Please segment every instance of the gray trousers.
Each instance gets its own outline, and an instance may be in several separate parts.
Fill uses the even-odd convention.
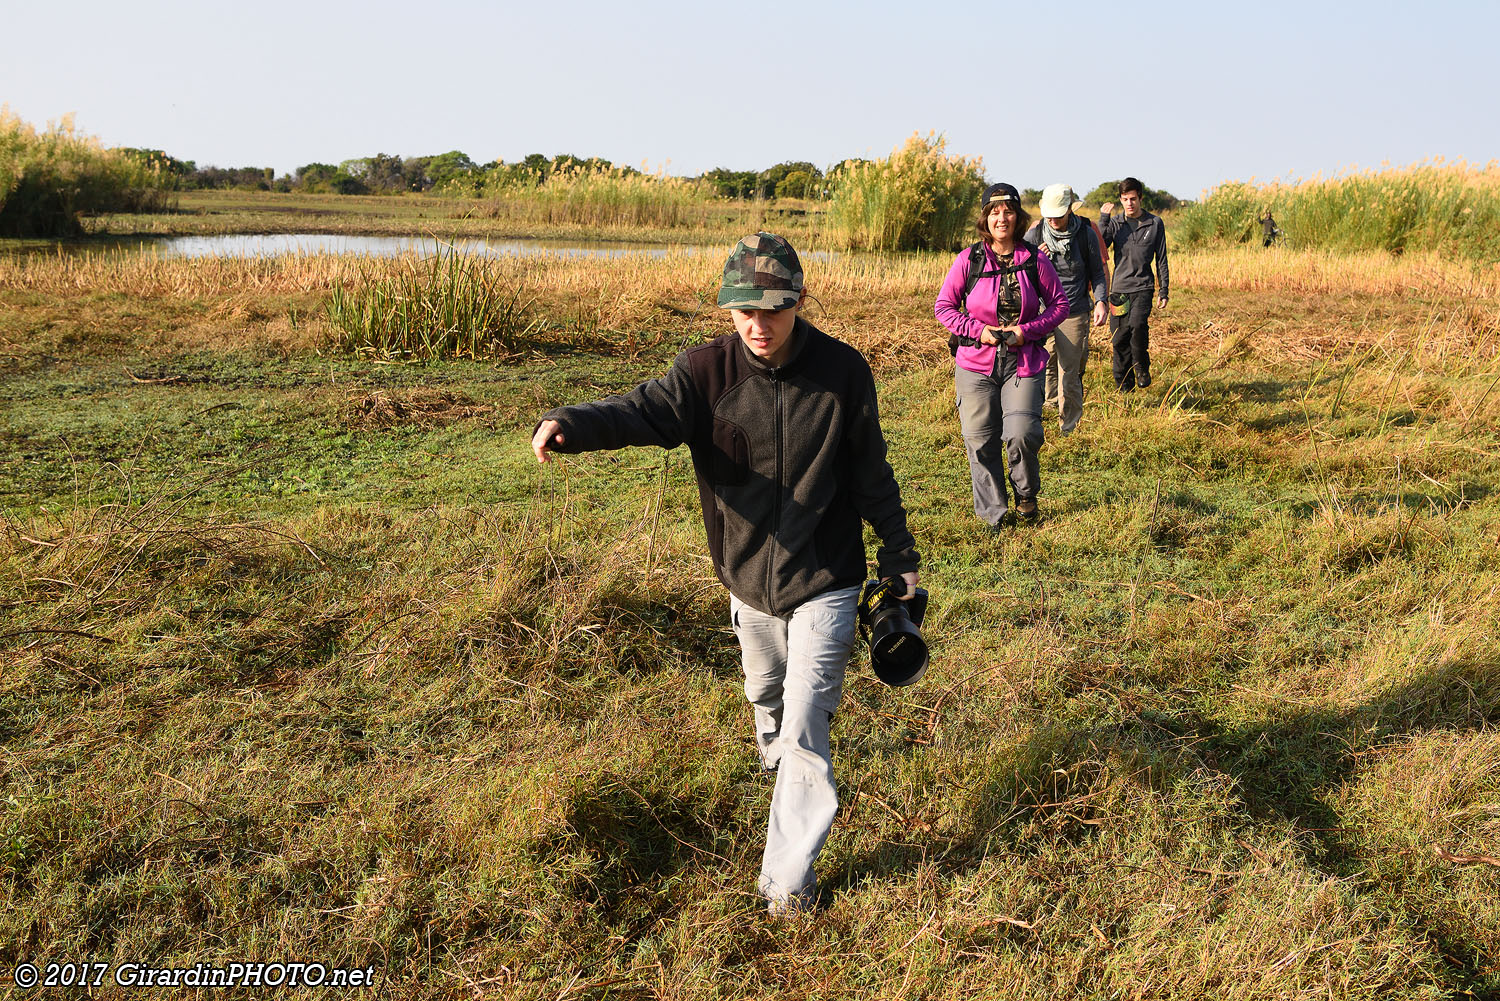
[[[997,529],[1008,510],[1005,462],[1009,459],[1009,478],[1017,500],[1035,500],[1040,486],[1038,453],[1044,437],[1041,417],[1044,383],[1042,372],[1028,378],[1011,377],[1002,379],[957,368],[956,373],[957,400],[962,432],[970,464],[975,515]]]
[[[1046,403],[1060,408],[1060,430],[1065,434],[1074,430],[1081,417],[1083,398],[1083,378],[1088,355],[1090,313],[1084,313],[1066,318],[1056,329],[1051,353],[1046,370]]]
[[[838,804],[830,750],[830,721],[842,693],[845,670],[855,639],[860,586],[823,593],[780,617],[760,612],[731,595],[731,621],[742,650],[745,696],[754,708],[756,741],[763,764],[777,769],[758,890],[773,904],[811,905],[818,892],[814,864],[831,830]]]

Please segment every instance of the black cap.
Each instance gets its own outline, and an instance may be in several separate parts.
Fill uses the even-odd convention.
[[[1002,182],[990,185],[985,191],[982,206],[986,211],[998,202],[1011,201],[1019,208],[1021,200],[1017,189],[1010,184]]]

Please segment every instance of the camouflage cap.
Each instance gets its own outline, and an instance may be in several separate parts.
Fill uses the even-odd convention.
[[[803,288],[803,272],[796,252],[785,238],[764,231],[740,240],[729,256],[723,270],[723,280],[716,304],[723,308],[781,310],[794,307],[799,303]]]

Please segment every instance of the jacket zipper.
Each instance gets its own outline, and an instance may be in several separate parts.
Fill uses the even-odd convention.
[[[774,613],[779,613],[779,608],[773,594],[773,574],[776,545],[779,536],[783,489],[783,440],[782,385],[779,371],[774,369],[769,373],[773,386],[773,408],[775,415],[776,465],[776,495],[772,526],[772,534],[767,548],[768,552],[766,579],[767,606]]]

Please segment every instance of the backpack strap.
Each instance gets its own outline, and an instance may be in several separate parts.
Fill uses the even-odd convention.
[[[980,278],[996,275],[999,271],[984,272],[984,246],[982,241],[973,244],[969,249],[967,278],[964,289],[959,301],[959,310],[968,316],[967,303],[967,298],[974,288]]]
[[[1039,249],[1024,238],[1016,240],[1016,248],[1026,248],[1030,255],[1025,262],[987,271],[983,270],[984,262],[984,242],[977,242],[969,248],[968,275],[963,293],[959,302],[959,310],[968,316],[967,297],[981,278],[1000,276],[1024,272],[1031,281],[1033,291],[1039,302],[1043,300],[1038,271]],[[951,333],[949,339],[950,353],[955,353],[960,345],[976,346],[979,342]]]

